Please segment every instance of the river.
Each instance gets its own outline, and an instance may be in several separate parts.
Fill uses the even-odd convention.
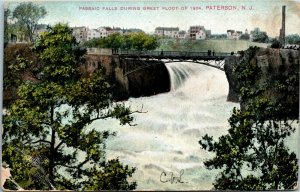
[[[232,108],[240,106],[236,103],[227,102],[228,86],[227,80],[224,72],[215,68],[193,63],[166,63],[171,79],[171,90],[170,92],[149,97],[131,98],[124,103],[131,107],[133,111],[142,109],[147,112],[134,114],[136,126],[120,126],[118,121],[112,119],[94,122],[94,126],[103,129],[109,129],[117,132],[117,136],[110,139],[107,144],[107,159],[119,157],[122,162],[137,168],[136,172],[132,178],[137,181],[139,190],[193,190],[197,189],[205,190],[212,189],[212,182],[218,171],[210,171],[205,168],[203,164],[204,160],[213,156],[213,155],[204,150],[200,149],[198,142],[206,133],[217,137],[226,133],[228,126],[227,120],[230,116]],[[181,182],[172,181],[168,181],[172,174],[176,177],[181,177]]]
[[[228,91],[228,83],[224,72],[215,68],[193,63],[170,63],[166,64],[171,80],[171,90],[170,92],[149,97],[131,98],[124,103],[133,110],[141,110],[146,113],[134,113],[136,126],[120,126],[118,121],[114,119],[101,120],[93,122],[90,126],[100,130],[109,130],[117,132],[117,135],[108,139],[107,146],[107,159],[118,158],[122,162],[138,169],[136,171],[131,179],[137,182],[137,190],[211,190],[213,187],[212,183],[220,170],[210,170],[206,169],[203,163],[206,159],[213,157],[215,155],[200,148],[199,141],[205,134],[212,135],[216,137],[226,134],[229,127],[227,120],[230,117],[233,107],[239,107],[238,103],[226,102]],[[287,146],[299,156],[299,129],[286,141]],[[298,122],[295,122],[295,127],[299,126]]]

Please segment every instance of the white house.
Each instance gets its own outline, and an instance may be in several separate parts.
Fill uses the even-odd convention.
[[[206,39],[206,34],[205,30],[202,29],[197,32],[196,33],[195,39]]]
[[[111,34],[112,28],[108,27],[100,27],[96,30],[98,30],[100,34],[100,38],[102,38],[106,37]]]
[[[205,26],[196,25],[198,26],[190,26],[189,31],[188,29],[188,34],[191,39],[207,39],[209,38],[211,34],[211,30],[207,30],[203,27]]]
[[[188,36],[187,35],[186,31],[182,30],[180,32],[179,30],[178,37],[178,38],[183,39],[184,39]]]
[[[87,40],[90,40],[96,38],[100,38],[100,32],[96,29],[89,29],[87,35]]]
[[[241,36],[242,35],[242,31],[228,30],[227,31],[227,39],[234,39],[238,40]]]
[[[177,26],[176,28],[172,27],[157,27],[155,28],[155,32],[154,34],[158,36],[164,36],[174,38],[178,38],[179,36],[179,29]]]

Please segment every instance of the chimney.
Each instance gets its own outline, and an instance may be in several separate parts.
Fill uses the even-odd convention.
[[[285,12],[286,6],[282,6],[282,26],[280,30],[280,35],[279,40],[281,45],[285,45]]]

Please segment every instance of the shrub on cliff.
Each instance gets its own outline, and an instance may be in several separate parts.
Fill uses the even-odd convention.
[[[271,41],[271,48],[275,48],[279,49],[281,46],[279,40],[275,39]]]

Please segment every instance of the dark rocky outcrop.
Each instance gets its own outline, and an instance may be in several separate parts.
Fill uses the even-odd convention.
[[[149,96],[170,91],[170,79],[168,71],[166,67],[162,61],[152,60],[123,58],[118,55],[112,55],[88,54],[85,56],[86,60],[86,64],[80,69],[85,73],[92,73],[96,68],[102,67],[106,77],[109,82],[112,86],[112,92],[114,100],[125,100],[130,97],[134,97]]]
[[[226,76],[229,86],[229,91],[227,97],[227,101],[234,102],[239,102],[239,93],[240,85],[238,80],[235,74],[234,73],[234,66],[236,66],[239,62],[240,58],[239,57],[231,56],[233,57],[226,58],[224,68]]]
[[[248,79],[239,80],[238,75],[240,75],[235,69],[243,62],[244,64],[258,67],[259,71],[256,75],[253,84],[249,85],[255,89],[261,88],[263,86],[268,88],[261,93],[261,94],[275,103],[279,103],[291,109],[291,116],[298,117],[299,113],[299,74],[300,52],[299,50],[285,49],[259,48],[251,48],[247,50],[242,54],[247,55],[251,51],[253,52],[251,57],[242,56],[238,57],[231,57],[226,59],[224,68],[229,85],[228,101],[240,102],[243,109],[248,101],[243,101],[240,97],[240,93],[241,83],[245,83]],[[294,82],[294,84],[290,83]]]
[[[113,82],[115,83],[114,96],[115,99],[120,100],[126,99],[130,97],[134,97],[149,96],[170,91],[170,79],[168,71],[163,62],[160,61],[131,59],[121,59],[117,62],[115,69],[115,76],[114,74],[115,79]]]

